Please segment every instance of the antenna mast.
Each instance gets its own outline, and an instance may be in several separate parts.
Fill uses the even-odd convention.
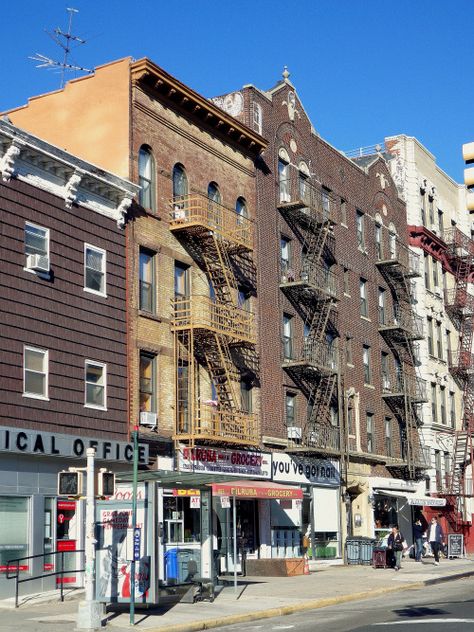
[[[73,14],[80,12],[74,8],[67,8],[69,15],[68,32],[63,32],[59,26],[51,33],[46,31],[56,44],[62,48],[64,53],[62,62],[50,58],[42,54],[38,53],[28,58],[41,63],[37,64],[36,68],[59,68],[61,72],[61,88],[64,88],[65,76],[65,72],[74,70],[92,73],[93,71],[89,69],[69,63],[69,56],[74,42],[77,45],[85,44],[86,40],[72,34],[72,24]]]

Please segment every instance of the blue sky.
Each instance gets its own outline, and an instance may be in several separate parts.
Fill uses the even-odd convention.
[[[182,0],[178,1],[156,0],[45,0],[41,3],[31,0],[17,0],[2,5],[2,54],[0,58],[0,111],[25,103],[28,97],[58,88],[60,77],[52,71],[38,70],[28,56],[39,53],[62,59],[61,52],[45,32],[59,26],[66,31],[68,17],[66,7],[73,6],[80,10],[74,19],[74,31],[89,41],[74,51],[72,58],[82,66],[92,67],[129,55],[136,58],[146,56],[206,97],[218,95],[251,82],[264,90],[280,79],[284,64],[288,65],[292,80],[315,127],[324,138],[340,149],[345,150],[381,142],[384,136],[403,133],[416,136],[437,158],[439,165],[458,182],[463,179],[462,142],[474,141],[474,81],[470,71],[474,42],[473,34],[474,0]]]

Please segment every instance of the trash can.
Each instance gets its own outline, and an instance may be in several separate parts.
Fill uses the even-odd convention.
[[[178,548],[173,548],[166,551],[165,556],[165,572],[166,582],[169,583],[176,584],[178,577],[178,561],[177,556]]]
[[[347,564],[351,564],[372,565],[373,550],[375,545],[375,540],[371,538],[362,536],[354,536],[346,538],[346,556]]]

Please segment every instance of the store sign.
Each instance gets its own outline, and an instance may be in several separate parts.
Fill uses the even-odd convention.
[[[271,462],[272,457],[270,453],[255,452],[240,450],[230,450],[201,447],[197,446],[193,448],[182,448],[179,454],[179,470],[184,472],[217,473],[247,477],[271,478]]]
[[[315,459],[292,457],[290,455],[282,453],[273,453],[272,464],[272,479],[277,482],[285,482],[323,486],[340,486],[340,481],[339,464],[335,461],[320,459]]]
[[[39,455],[63,458],[85,458],[87,448],[96,448],[96,459],[106,461],[116,461],[133,462],[133,445],[124,442],[114,441],[108,441],[62,434],[43,432],[38,432],[3,426],[0,430],[0,452],[5,452],[18,454]],[[148,444],[139,444],[139,464],[148,464],[149,458]]]
[[[190,508],[193,509],[200,509],[201,504],[200,501],[201,501],[200,496],[191,496],[190,499]]]
[[[425,497],[419,498],[415,497],[413,498],[407,497],[408,503],[410,505],[421,506],[442,507],[446,506],[446,499],[442,498],[429,497]]]

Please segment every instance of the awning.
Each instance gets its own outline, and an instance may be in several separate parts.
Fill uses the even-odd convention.
[[[234,496],[238,498],[277,499],[303,499],[303,492],[301,488],[265,481],[259,481],[237,480],[229,483],[215,483],[211,485],[213,495],[220,496]]]
[[[414,493],[399,491],[395,492],[390,490],[380,489],[374,489],[374,493],[386,496],[397,497],[406,499],[409,505],[418,506],[423,506],[442,507],[446,506],[446,499],[444,498],[425,496]]]

